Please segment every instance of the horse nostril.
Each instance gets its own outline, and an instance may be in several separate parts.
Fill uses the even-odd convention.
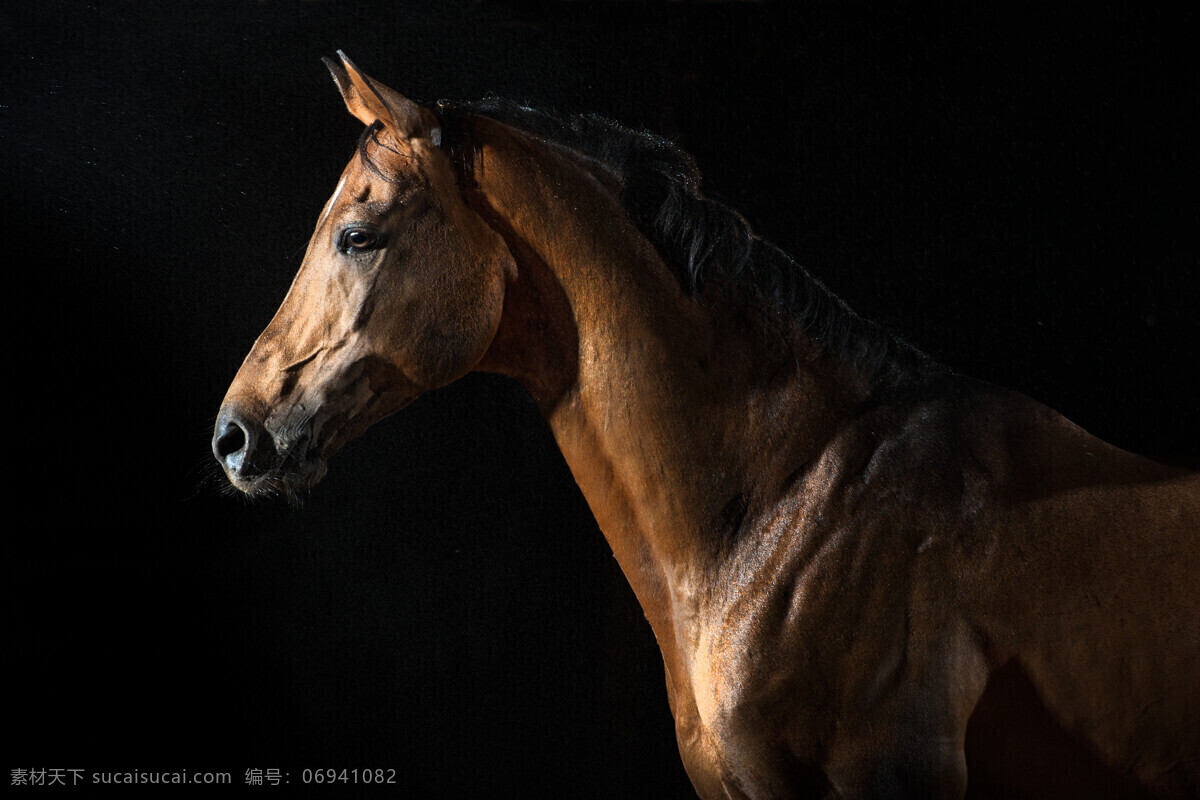
[[[214,447],[215,453],[220,460],[224,461],[229,456],[242,450],[246,444],[246,438],[245,431],[235,422],[230,422],[226,431],[217,438]]]
[[[244,474],[253,468],[250,462],[261,434],[261,426],[241,413],[235,408],[228,408],[219,416],[212,442],[212,453],[228,473]]]
[[[216,424],[211,445],[213,454],[231,481],[237,486],[242,487],[251,484],[258,478],[280,468],[288,454],[288,448],[282,448],[272,432],[253,413],[246,413],[234,404],[222,409]]]

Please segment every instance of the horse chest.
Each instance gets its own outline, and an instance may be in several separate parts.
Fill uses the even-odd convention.
[[[856,551],[857,559],[840,556],[838,537],[830,537],[824,561],[811,561],[812,568],[779,569],[772,580],[760,580],[747,587],[719,592],[718,602],[675,604],[679,661],[674,704],[680,748],[696,786],[713,786],[703,797],[781,797],[821,795],[836,777],[826,773],[829,738],[848,697],[857,708],[888,714],[885,699],[899,695],[906,652],[906,632],[910,629],[900,595],[889,592],[848,592],[855,576],[845,571],[854,564],[877,577],[891,574],[897,566],[889,551]]]
[[[798,697],[789,658],[778,657],[791,649],[781,631],[768,628],[757,616],[743,614],[735,618],[714,614],[692,617],[695,624],[682,657],[684,681],[674,681],[676,728],[682,757],[701,797],[786,796],[784,777],[795,759],[786,742]]]

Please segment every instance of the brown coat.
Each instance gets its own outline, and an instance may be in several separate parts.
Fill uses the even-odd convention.
[[[478,368],[510,375],[531,391],[660,642],[681,755],[697,791],[706,798],[946,796],[1140,794],[1195,796],[1200,781],[1200,597],[1193,589],[1200,562],[1200,478],[1118,451],[1028,398],[953,374],[873,331],[800,271],[791,277],[826,310],[792,314],[758,275],[779,278],[757,262],[691,288],[628,209],[628,173],[561,142],[477,114],[434,114],[361,74],[346,60],[331,68],[350,110],[370,127],[324,212],[290,294],[239,370],[219,415],[213,450],[238,489],[263,494],[314,484],[339,446],[422,393]],[[883,354],[865,358],[855,347],[856,335],[885,343]],[[812,320],[844,326],[843,335],[822,337]]]

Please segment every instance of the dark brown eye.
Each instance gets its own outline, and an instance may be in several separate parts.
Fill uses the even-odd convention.
[[[379,236],[374,232],[367,229],[355,228],[346,231],[343,235],[342,240],[342,250],[349,251],[365,252],[377,248],[379,241]]]

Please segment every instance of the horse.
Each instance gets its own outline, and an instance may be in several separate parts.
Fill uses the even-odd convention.
[[[366,127],[317,225],[291,289],[236,373],[217,417],[212,448],[233,487],[251,496],[290,495],[313,487],[340,446],[421,395],[478,369],[517,380],[535,401],[649,620],[661,651],[680,755],[698,796],[708,799],[813,797],[1196,796],[1200,781],[1200,475],[1123,452],[1021,394],[961,376],[853,311],[784,253],[753,234],[741,215],[702,194],[694,160],[667,140],[594,116],[558,116],[497,99],[423,106],[364,74],[341,53],[325,61],[349,111]]]

